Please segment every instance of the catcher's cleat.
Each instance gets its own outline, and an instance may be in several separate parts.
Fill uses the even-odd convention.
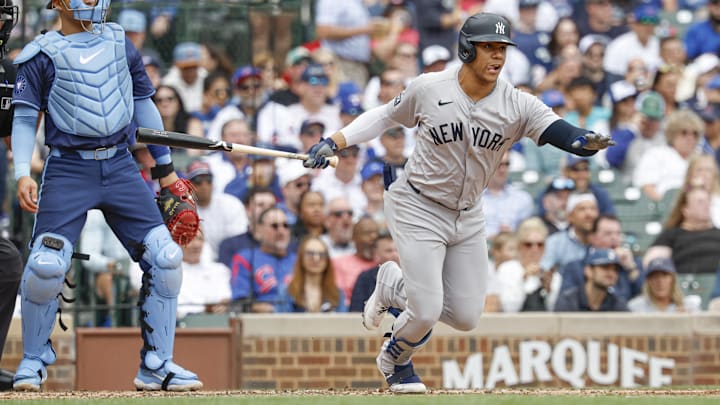
[[[402,278],[402,271],[395,262],[389,261],[382,264],[379,268],[376,280],[375,288],[373,292],[366,302],[363,310],[362,321],[364,327],[369,330],[374,330],[379,327],[386,312],[392,309],[389,299],[394,293],[395,287]],[[397,312],[393,309],[393,314],[397,316]]]
[[[203,387],[203,383],[198,379],[197,375],[187,370],[168,360],[159,368],[155,370],[151,370],[145,367],[141,366],[134,380],[134,385],[138,391],[157,391],[161,390],[166,391],[197,391]]]
[[[18,391],[25,391],[36,392],[40,391],[42,384],[47,380],[47,372],[45,364],[40,360],[35,359],[23,358],[13,379],[13,390]]]

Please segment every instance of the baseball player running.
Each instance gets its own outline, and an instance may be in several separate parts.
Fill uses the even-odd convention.
[[[328,166],[328,158],[340,149],[367,141],[393,126],[418,127],[417,144],[402,173],[389,187],[385,197],[386,221],[399,250],[400,265],[388,261],[380,267],[374,292],[365,305],[363,323],[368,329],[377,328],[386,312],[397,314],[390,338],[384,342],[377,358],[377,365],[392,391],[398,393],[424,393],[426,388],[414,371],[411,356],[428,342],[433,327],[439,320],[459,330],[469,331],[477,326],[485,298],[488,259],[481,194],[506,151],[524,135],[540,145],[549,144],[577,155],[588,156],[615,143],[609,137],[576,127],[563,120],[533,95],[519,91],[498,78],[505,61],[508,46],[513,46],[509,21],[498,15],[482,13],[471,16],[465,21],[460,33],[458,55],[463,64],[457,68],[419,76],[393,101],[364,113],[352,123],[310,148],[306,167],[324,168]]]
[[[197,230],[197,213],[182,206],[193,202],[188,183],[177,178],[167,147],[149,146],[157,165],[151,171],[162,187],[159,202],[182,218],[158,210],[152,194],[140,176],[128,147],[135,125],[163,129],[162,119],[150,97],[155,93],[140,56],[119,25],[104,22],[111,0],[51,0],[46,7],[58,9],[62,28],[36,37],[14,60],[19,66],[13,98],[15,108],[12,138],[19,205],[25,210],[36,213],[31,249],[20,285],[24,353],[14,378],[14,390],[38,391],[47,377],[47,366],[55,363],[56,355],[49,339],[55,323],[58,301],[76,242],[90,208],[101,208],[108,223],[133,258],[143,268],[143,283],[140,291],[141,329],[144,343],[134,385],[138,390],[197,390],[203,386],[196,375],[173,362],[177,298],[182,280],[182,252],[176,241],[187,244]],[[30,176],[30,161],[35,140],[35,129],[40,110],[45,113],[45,142],[51,150],[44,169],[41,190]],[[178,221],[196,231],[176,236]]]

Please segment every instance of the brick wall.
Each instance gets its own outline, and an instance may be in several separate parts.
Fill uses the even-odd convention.
[[[588,317],[581,314],[519,314],[515,315],[486,315],[476,331],[461,333],[441,324],[436,327],[428,345],[414,357],[416,369],[428,387],[443,388],[443,361],[456,361],[460,370],[466,372],[466,363],[471,356],[482,355],[482,373],[486,383],[496,352],[506,349],[519,375],[519,346],[530,341],[545,342],[552,348],[570,338],[586,349],[589,341],[600,345],[600,371],[606,373],[608,361],[608,345],[615,345],[620,349],[630,349],[648,356],[674,360],[674,367],[664,373],[672,378],[672,385],[720,385],[720,318],[709,314],[693,315],[661,315],[605,314]],[[290,315],[246,315],[234,320],[231,329],[236,346],[235,363],[236,382],[227,388],[259,389],[348,388],[382,388],[384,383],[375,366],[375,357],[383,339],[383,332],[391,329],[389,318],[377,332],[366,332],[360,324],[358,314],[337,314],[329,315],[294,314]],[[66,390],[75,388],[75,369],[76,351],[74,334],[56,329],[52,337],[58,356],[58,362],[49,368],[48,390]],[[14,371],[21,357],[20,324],[16,322],[12,326],[0,366]],[[513,386],[537,386],[570,387],[551,367],[552,380]],[[638,385],[648,385],[648,363],[636,362],[644,377],[634,379]],[[586,386],[597,385],[585,373],[582,377]],[[566,352],[564,364],[569,364],[572,356]],[[134,345],[130,355],[137,355]],[[495,387],[507,386],[501,381]],[[127,381],[128,375],[117,376]]]

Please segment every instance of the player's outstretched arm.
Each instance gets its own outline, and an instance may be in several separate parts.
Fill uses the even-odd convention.
[[[37,109],[24,104],[18,104],[15,108],[13,120],[13,126],[11,143],[12,143],[15,178],[18,182],[17,187],[17,195],[20,206],[23,210],[33,213],[37,212],[38,190],[37,182],[30,175],[30,164],[35,143],[36,125],[39,113]]]
[[[559,119],[552,123],[543,133],[539,139],[539,144],[542,145],[548,143],[561,149],[580,156],[590,156],[594,154],[599,150],[604,149],[615,144],[610,136],[596,133],[573,125],[562,119]]]

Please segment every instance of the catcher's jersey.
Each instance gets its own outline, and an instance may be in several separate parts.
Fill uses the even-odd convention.
[[[459,68],[421,75],[411,83],[403,93],[384,106],[390,119],[409,127],[418,126],[415,148],[405,167],[405,176],[424,196],[452,209],[463,210],[476,204],[504,154],[515,142],[526,136],[537,143],[540,136],[549,125],[560,118],[534,95],[517,90],[504,80],[498,80],[496,87],[489,95],[475,103],[462,90],[457,79]]]

